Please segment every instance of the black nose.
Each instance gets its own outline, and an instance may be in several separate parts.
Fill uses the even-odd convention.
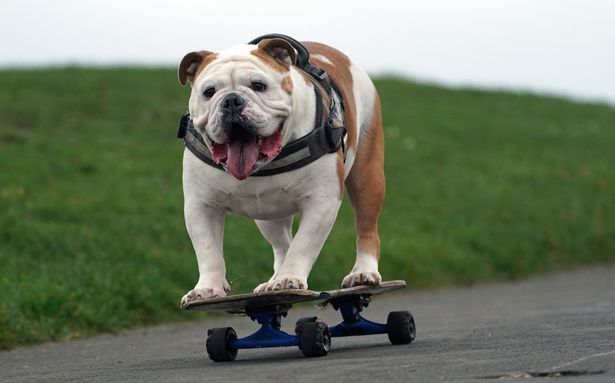
[[[245,101],[239,94],[235,93],[231,93],[224,98],[221,103],[221,108],[224,112],[231,113],[239,113],[243,109],[245,105]]]

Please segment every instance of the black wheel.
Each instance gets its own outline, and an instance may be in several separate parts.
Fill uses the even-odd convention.
[[[416,331],[414,319],[409,311],[397,311],[395,312],[390,312],[387,319],[387,332],[389,339],[392,344],[407,344],[411,342],[415,339]]]
[[[300,339],[300,343],[299,347],[304,355],[308,357],[315,357],[328,355],[331,345],[331,335],[328,326],[323,322],[308,322],[303,324],[299,335]]]
[[[296,323],[295,329],[295,333],[298,335],[301,333],[303,325],[307,323],[311,323],[320,321],[320,318],[316,316],[312,316],[314,317],[304,317],[299,319]]]
[[[206,349],[210,359],[215,362],[232,361],[236,358],[238,350],[230,347],[231,341],[237,339],[237,335],[233,328],[229,327],[225,327],[223,328],[215,328],[208,330],[208,336],[206,342]]]

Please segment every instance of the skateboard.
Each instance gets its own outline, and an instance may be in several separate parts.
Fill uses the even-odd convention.
[[[213,328],[207,331],[206,348],[209,358],[215,362],[231,361],[235,359],[239,349],[298,346],[306,357],[326,356],[331,348],[331,338],[336,337],[381,334],[387,334],[392,344],[409,344],[415,337],[415,323],[410,311],[397,311],[389,313],[386,324],[376,323],[364,318],[361,313],[368,305],[373,296],[406,287],[404,281],[388,281],[376,286],[361,286],[320,292],[308,290],[289,289],[258,293],[241,294],[200,300],[191,302],[181,308],[188,310],[210,311],[219,310],[234,314],[242,314],[262,325],[255,333],[239,339],[234,329],[230,327]],[[299,319],[295,326],[295,334],[290,334],[281,330],[282,318],[286,317],[293,304],[311,302],[319,302],[322,307],[329,305],[342,314],[342,322],[330,328],[316,316]]]

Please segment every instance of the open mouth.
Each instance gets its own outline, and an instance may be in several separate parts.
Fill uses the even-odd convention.
[[[239,180],[245,180],[251,172],[258,161],[273,158],[277,156],[281,149],[281,129],[276,130],[274,134],[266,137],[260,136],[251,132],[246,129],[240,123],[232,123],[229,138],[226,143],[219,144],[212,141],[212,160],[218,164],[225,164],[232,175]]]

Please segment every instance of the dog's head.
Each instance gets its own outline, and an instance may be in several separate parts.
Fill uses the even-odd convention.
[[[283,130],[293,108],[293,83],[291,79],[290,70],[296,59],[296,52],[289,43],[281,39],[265,39],[257,45],[244,45],[236,46],[218,53],[202,51],[188,53],[181,61],[178,72],[179,81],[183,85],[191,83],[192,91],[189,103],[189,110],[196,128],[202,135],[212,154],[212,159],[217,163],[223,164],[235,178],[242,180],[277,156],[282,146]]]

